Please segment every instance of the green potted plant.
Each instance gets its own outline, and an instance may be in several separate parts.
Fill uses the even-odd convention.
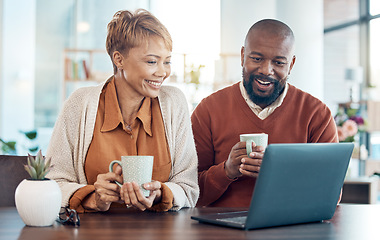
[[[18,131],[23,134],[25,137],[27,141],[23,144],[21,144],[22,149],[21,148],[22,152],[25,149],[32,153],[33,154],[37,152],[39,147],[36,143],[37,137],[37,130],[23,131]],[[16,144],[16,141],[5,141],[4,139],[0,138],[0,154],[11,155],[17,155],[18,151],[16,145],[19,146],[20,144]]]
[[[1,147],[0,152],[3,154],[15,155],[16,153],[16,142],[14,141],[4,141],[4,140],[0,138]]]
[[[18,212],[25,224],[29,226],[51,226],[57,218],[61,205],[61,191],[57,183],[53,180],[44,178],[51,168],[50,163],[50,159],[46,161],[40,150],[39,150],[35,158],[28,153],[27,165],[25,165],[25,170],[30,174],[31,178],[23,180],[16,189],[15,194],[15,203]]]
[[[189,83],[195,84],[196,88],[197,89],[200,83],[200,80],[201,68],[205,67],[205,65],[201,65],[195,66],[193,63],[190,68],[190,71],[187,73],[190,78]]]

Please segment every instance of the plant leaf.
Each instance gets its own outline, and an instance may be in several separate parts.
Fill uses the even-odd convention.
[[[34,157],[28,153],[27,159],[28,165],[25,166],[25,168],[30,175],[31,175],[32,179],[43,180],[48,172],[50,171],[51,167],[50,168],[51,163],[51,159],[47,159],[42,155],[42,151],[40,150],[39,150],[36,155],[35,157]]]
[[[37,131],[35,130],[31,130],[33,131],[24,132],[25,136],[29,139],[32,140],[36,138],[37,136]]]
[[[28,160],[28,165],[34,168],[36,167],[35,161],[33,157],[28,153],[27,162]]]
[[[34,168],[30,166],[26,165],[25,164],[25,169],[30,175],[32,179],[38,179],[37,176],[37,174]]]
[[[39,171],[39,170],[41,167],[43,163],[42,164],[42,160],[43,160],[41,156],[42,156],[41,151],[39,151],[35,157],[36,165],[36,171],[40,172]]]
[[[5,143],[9,148],[9,149],[14,151],[15,149],[16,151],[15,145],[16,147],[16,142],[14,141],[9,141]]]
[[[16,142],[14,141],[8,141],[8,142],[3,140],[3,139],[0,138],[0,141],[2,144],[1,148],[3,152],[13,154],[16,152]]]
[[[29,147],[29,151],[34,152],[36,152],[38,150],[38,146],[30,148]]]
[[[30,166],[28,165],[24,165],[24,168],[28,173],[32,178],[32,172],[30,170]]]
[[[46,171],[42,171],[37,177],[37,179],[41,179],[41,180],[45,178],[45,177],[48,172],[49,171],[44,170]]]
[[[51,158],[49,158],[46,162],[45,164],[44,171],[49,170],[51,169],[50,164],[51,166]]]

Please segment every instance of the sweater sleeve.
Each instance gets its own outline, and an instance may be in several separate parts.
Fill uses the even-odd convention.
[[[51,159],[53,167],[47,175],[47,177],[57,182],[61,188],[62,196],[62,207],[68,206],[71,196],[79,189],[87,185],[87,181],[84,172],[83,163],[90,142],[92,137],[92,131],[95,120],[98,100],[97,96],[101,89],[101,86],[94,88],[86,88],[80,89],[74,92],[65,103],[56,122],[49,144],[46,155],[47,159]]]
[[[207,206],[219,199],[228,188],[229,186],[234,180],[227,177],[224,168],[225,161],[224,161],[214,166],[215,156],[212,139],[211,124],[209,112],[206,105],[201,102],[194,111],[191,117],[193,131],[199,163],[198,174],[200,190],[200,196],[197,206]]]
[[[79,138],[72,133],[81,131],[79,130],[77,121],[78,117],[71,116],[76,112],[74,101],[74,97],[70,97],[65,103],[55,125],[46,155],[46,157],[51,159],[53,167],[47,175],[47,177],[57,182],[61,188],[62,194],[62,206],[68,206],[71,195],[80,188],[86,186],[82,184],[79,184],[78,177],[75,170],[74,155],[73,150],[75,146],[74,140]]]
[[[92,185],[88,185],[79,189],[72,195],[70,199],[69,206],[70,208],[75,210],[79,213],[83,213],[87,211],[83,206],[82,203],[85,198],[95,191],[95,187]]]
[[[199,194],[199,188],[197,178],[197,156],[192,132],[191,128],[190,117],[185,96],[179,89],[172,87],[166,86],[166,89],[162,89],[160,92],[160,103],[167,137],[171,155],[172,165],[172,171],[168,181],[164,183],[173,193],[173,207],[169,210],[177,211],[184,207],[195,207]]]
[[[161,202],[158,203],[153,205],[149,210],[160,212],[166,211],[170,210],[173,206],[173,202],[174,198],[173,194],[170,189],[171,188],[167,187],[163,182],[161,185],[162,197]]]
[[[330,110],[329,109],[325,104],[321,103],[320,106],[320,110],[315,113],[311,121],[309,136],[309,142],[316,143],[321,142],[319,143],[338,142],[338,138],[336,125]]]

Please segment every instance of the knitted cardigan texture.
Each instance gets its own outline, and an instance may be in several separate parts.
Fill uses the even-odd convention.
[[[60,187],[62,192],[62,206],[68,206],[70,198],[75,191],[87,184],[84,167],[87,152],[92,139],[100,95],[106,81],[98,86],[86,87],[76,90],[65,102],[62,110],[56,122],[46,155],[47,159],[51,158],[53,168],[46,177],[57,181]],[[170,86],[162,86],[158,96],[171,157],[172,167],[171,173],[169,179],[165,184],[171,189],[174,197],[173,208],[170,210],[178,210],[184,207],[194,207],[197,201],[199,194],[199,190],[197,176],[197,156],[191,128],[190,118],[187,103],[184,94],[177,88]]]

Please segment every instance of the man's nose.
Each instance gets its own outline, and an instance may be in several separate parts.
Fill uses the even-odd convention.
[[[262,62],[259,68],[259,73],[260,73],[267,76],[269,75],[273,75],[274,74],[273,69],[272,63],[269,61],[266,61]]]

